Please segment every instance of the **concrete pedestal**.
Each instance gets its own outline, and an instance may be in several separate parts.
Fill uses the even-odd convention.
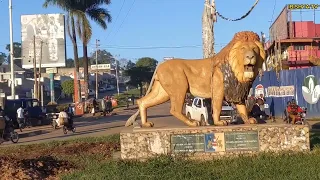
[[[261,152],[266,152],[293,151],[297,152],[304,151],[310,151],[309,132],[309,127],[305,125],[273,124],[261,124],[257,125],[241,125],[217,127],[218,126],[195,127],[197,128],[183,127],[157,128],[140,128],[136,129],[128,128],[124,130],[120,133],[121,149],[121,159],[137,159],[142,160],[164,154],[165,155],[183,154],[193,158],[206,159],[211,159],[216,157],[237,155],[240,154],[251,154]]]

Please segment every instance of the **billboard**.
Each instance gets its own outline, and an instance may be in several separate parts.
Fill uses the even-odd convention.
[[[288,10],[287,6],[285,6],[277,18],[273,23],[269,29],[270,40],[269,40],[272,44],[276,39],[280,40],[282,39],[286,39],[289,37],[288,18]]]
[[[34,50],[35,49],[36,55],[36,62],[38,68],[41,60],[41,67],[47,68],[48,67],[65,67],[66,57],[65,18],[63,14],[39,14],[37,15],[22,15],[21,18],[22,49],[22,67],[27,69],[29,68],[33,68]],[[35,48],[34,47],[34,37],[35,39]]]

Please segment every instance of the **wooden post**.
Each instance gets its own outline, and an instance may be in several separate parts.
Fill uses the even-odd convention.
[[[38,75],[39,79],[38,86],[38,90],[42,89],[41,88],[41,69],[42,65],[41,67],[42,61],[42,55],[43,49],[42,51],[43,45],[43,41],[41,40],[40,48],[40,52],[39,65],[39,70]],[[38,91],[38,96],[40,100],[41,95],[41,91]]]
[[[36,60],[36,36],[34,36],[33,39],[33,44],[34,48],[33,46],[34,54],[33,52],[34,56],[33,60],[34,70],[34,98],[37,99],[38,99],[38,86],[37,75]]]

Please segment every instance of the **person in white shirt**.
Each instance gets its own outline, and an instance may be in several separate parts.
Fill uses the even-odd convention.
[[[67,119],[68,117],[68,115],[65,111],[61,111],[59,114],[57,121],[58,126],[65,124],[64,123],[64,119]]]
[[[17,121],[19,125],[20,128],[23,122],[24,124],[25,122],[24,113],[24,109],[20,106],[17,110]]]

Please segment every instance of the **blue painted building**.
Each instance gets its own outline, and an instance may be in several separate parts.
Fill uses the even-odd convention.
[[[267,112],[277,117],[283,117],[283,113],[285,109],[287,102],[295,98],[300,107],[304,107],[308,108],[307,113],[308,118],[313,118],[320,117],[320,100],[319,102],[320,94],[320,67],[313,67],[309,68],[300,69],[292,70],[286,70],[280,71],[278,77],[275,71],[270,71],[264,72],[261,78],[258,76],[254,82],[252,88],[253,95],[258,96],[262,93],[266,99],[266,103],[268,106],[266,109]]]

